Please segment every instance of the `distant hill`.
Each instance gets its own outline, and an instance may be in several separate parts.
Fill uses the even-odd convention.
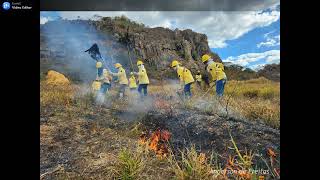
[[[245,68],[239,65],[234,64],[230,63],[224,63],[225,65],[225,72],[227,75],[229,80],[246,80],[253,79],[259,77],[258,73],[249,68]]]
[[[264,68],[263,68],[258,71],[258,75],[274,81],[280,81],[280,63],[278,64],[269,64],[264,66]]]

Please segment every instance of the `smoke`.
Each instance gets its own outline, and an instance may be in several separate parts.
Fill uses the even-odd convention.
[[[50,57],[54,64],[51,68],[52,68],[65,74],[82,82],[91,82],[96,76],[95,60],[91,59],[90,54],[83,52],[92,46],[92,44],[97,43],[104,61],[104,66],[112,71],[116,71],[113,66],[114,63],[124,61],[122,56],[120,59],[119,54],[114,53],[115,47],[117,50],[126,48],[122,44],[118,43],[113,37],[105,33],[98,31],[94,21],[78,20],[58,20],[54,21],[49,21],[45,24],[41,26],[41,37],[44,38],[45,44],[51,55]]]

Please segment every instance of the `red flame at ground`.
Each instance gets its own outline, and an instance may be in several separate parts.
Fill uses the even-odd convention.
[[[166,130],[161,130],[159,129],[157,130],[151,134],[150,138],[148,139],[146,134],[142,134],[140,137],[139,143],[142,144],[146,144],[148,141],[149,139],[149,144],[147,144],[147,145],[149,149],[154,151],[158,157],[166,157],[166,156],[169,152],[167,147],[166,142],[168,142],[171,137],[171,133],[170,132]]]

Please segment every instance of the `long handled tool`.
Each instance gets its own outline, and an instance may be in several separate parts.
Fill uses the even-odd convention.
[[[130,53],[129,44],[129,26],[127,27],[126,40],[127,42],[126,43],[128,54],[129,61],[131,66],[131,71],[134,71],[133,63],[132,62]]]
[[[216,84],[216,82],[214,82],[209,88],[200,98],[203,98],[206,94],[207,96],[207,94]]]

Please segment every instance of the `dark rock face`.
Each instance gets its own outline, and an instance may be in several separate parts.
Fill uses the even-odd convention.
[[[258,74],[261,76],[263,76],[267,78],[268,79],[275,81],[280,81],[280,63],[278,64],[271,64],[264,66],[264,68],[258,71]]]
[[[180,58],[184,60],[198,60],[203,54],[207,53],[211,53],[208,43],[206,35],[194,32],[188,29],[182,31],[177,29],[173,31],[169,29],[160,27],[152,28],[148,28],[130,21],[130,20],[123,17],[116,19],[104,18],[100,21],[96,21],[95,23],[97,27],[100,31],[107,31],[109,32],[120,41],[128,43],[138,56],[144,59],[150,60],[151,59],[159,59],[163,57],[170,56],[173,58]],[[216,60],[220,60],[218,56]]]

